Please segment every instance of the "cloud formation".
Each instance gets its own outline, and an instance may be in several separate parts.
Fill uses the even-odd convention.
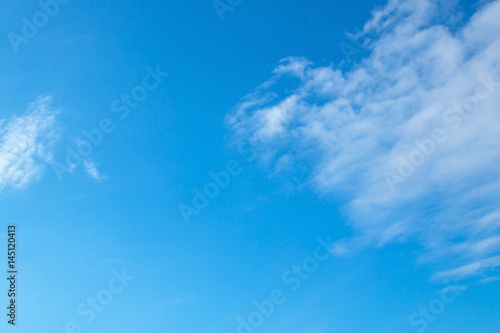
[[[237,142],[246,142],[258,148],[262,165],[272,173],[296,177],[319,193],[329,195],[339,203],[354,231],[352,239],[339,241],[333,247],[334,253],[341,255],[366,246],[381,246],[396,242],[418,242],[423,247],[419,262],[436,266],[435,278],[478,277],[488,279],[499,274],[500,260],[500,176],[500,49],[500,1],[485,2],[471,17],[457,22],[458,15],[450,15],[455,9],[438,1],[418,1],[392,0],[384,7],[377,9],[359,34],[378,37],[365,43],[370,55],[348,69],[332,66],[315,66],[309,59],[294,57],[284,58],[275,68],[272,77],[240,101],[226,120]]]
[[[99,172],[95,163],[91,161],[87,160],[84,160],[84,164],[83,162],[84,168],[86,173],[94,179],[99,181],[108,179],[107,178],[107,176]]]
[[[9,119],[0,119],[0,192],[8,187],[17,189],[21,189],[29,183],[39,177],[43,164],[48,163],[52,160],[52,147],[56,137],[54,129],[54,125],[56,113],[50,106],[51,96],[42,96],[37,98],[34,102],[30,104],[26,114],[22,116],[13,116]]]

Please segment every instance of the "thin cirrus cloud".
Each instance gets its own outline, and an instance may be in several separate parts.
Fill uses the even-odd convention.
[[[500,209],[497,202],[500,197],[500,181],[498,170],[500,163],[500,60],[500,0],[482,4],[471,17],[457,22],[458,15],[449,15],[453,9],[436,1],[414,1],[394,0],[373,12],[372,17],[356,37],[377,36],[364,42],[370,54],[349,69],[315,65],[306,58],[289,57],[280,61],[271,78],[242,99],[226,119],[236,141],[252,144],[260,151],[260,162],[270,172],[298,178],[317,192],[336,199],[354,232],[353,237],[333,244],[332,251],[340,255],[371,246],[379,247],[390,243],[417,242],[422,250],[417,262],[435,267],[435,278],[480,278],[487,280],[499,275],[500,257]]]
[[[107,176],[101,173],[97,168],[96,164],[93,162],[89,160],[84,160],[84,163],[83,163],[85,171],[88,175],[94,179],[99,181],[106,180],[107,178]]]
[[[21,116],[13,116],[8,119],[4,119],[0,120],[0,192],[6,188],[22,189],[29,183],[35,180],[39,177],[45,163],[50,163],[52,159],[52,148],[57,136],[54,127],[55,119],[57,111],[50,108],[51,96],[40,96],[34,102],[30,104],[25,115]]]

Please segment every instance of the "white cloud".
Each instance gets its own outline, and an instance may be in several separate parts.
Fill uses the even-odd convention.
[[[237,141],[247,141],[262,151],[261,162],[273,173],[283,173],[306,165],[310,171],[303,180],[320,193],[333,195],[342,207],[356,235],[352,239],[339,241],[334,248],[334,253],[343,254],[364,246],[382,246],[391,242],[417,241],[423,248],[419,261],[439,266],[435,278],[476,276],[494,271],[499,264],[500,198],[500,39],[500,0],[487,3],[465,22],[457,24],[453,9],[436,1],[391,0],[387,6],[374,11],[371,20],[365,24],[362,34],[379,36],[369,42],[370,55],[348,70],[337,69],[332,66],[316,67],[305,58],[287,58],[282,60],[270,79],[241,101],[226,119]],[[282,90],[293,79],[297,83],[293,88]],[[455,22],[445,20],[451,16]]]
[[[9,119],[4,119],[0,120],[0,191],[8,187],[20,189],[39,177],[43,164],[48,163],[52,160],[52,147],[56,137],[54,129],[54,124],[56,111],[50,108],[49,104],[51,100],[50,96],[39,97],[32,103],[29,106],[26,114],[22,116],[13,116]]]
[[[86,173],[93,178],[99,181],[108,179],[106,178],[108,177],[100,173],[95,164],[95,163],[88,160],[84,160],[84,168]]]

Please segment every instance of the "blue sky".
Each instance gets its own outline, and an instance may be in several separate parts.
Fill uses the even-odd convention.
[[[7,225],[16,224],[18,243],[18,316],[15,328],[0,320],[1,330],[30,332],[189,332],[226,333],[280,332],[315,333],[346,332],[497,332],[500,325],[500,209],[499,147],[500,119],[500,1],[360,1],[355,3],[320,1],[185,1],[43,1],[1,2],[0,85],[0,245],[6,247]],[[9,302],[2,290],[1,304]],[[0,290],[9,289],[5,280]]]

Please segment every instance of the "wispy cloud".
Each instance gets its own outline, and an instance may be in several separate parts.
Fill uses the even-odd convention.
[[[49,163],[52,159],[52,147],[56,137],[54,126],[56,111],[50,108],[51,96],[42,96],[37,98],[34,102],[30,104],[25,115],[21,116],[13,116],[8,119],[4,119],[0,120],[0,191],[8,187],[20,189],[39,177],[44,163]]]
[[[315,66],[308,59],[292,57],[281,60],[271,78],[242,100],[226,120],[237,141],[247,141],[262,151],[261,162],[272,173],[302,175],[302,183],[308,184],[319,193],[331,195],[342,207],[355,233],[354,238],[336,243],[332,251],[340,255],[365,246],[382,246],[391,242],[419,241],[423,250],[419,262],[437,264],[436,278],[467,277],[496,272],[492,268],[498,266],[500,219],[500,178],[498,172],[500,161],[500,19],[500,1],[488,2],[466,21],[457,23],[453,8],[438,1],[414,1],[392,0],[384,7],[375,10],[361,33],[379,36],[369,44],[370,54],[358,64],[345,71],[331,66]]]
[[[96,180],[100,181],[108,179],[107,178],[107,176],[99,172],[95,163],[89,160],[84,160],[84,163],[83,163],[85,171],[87,174]]]

